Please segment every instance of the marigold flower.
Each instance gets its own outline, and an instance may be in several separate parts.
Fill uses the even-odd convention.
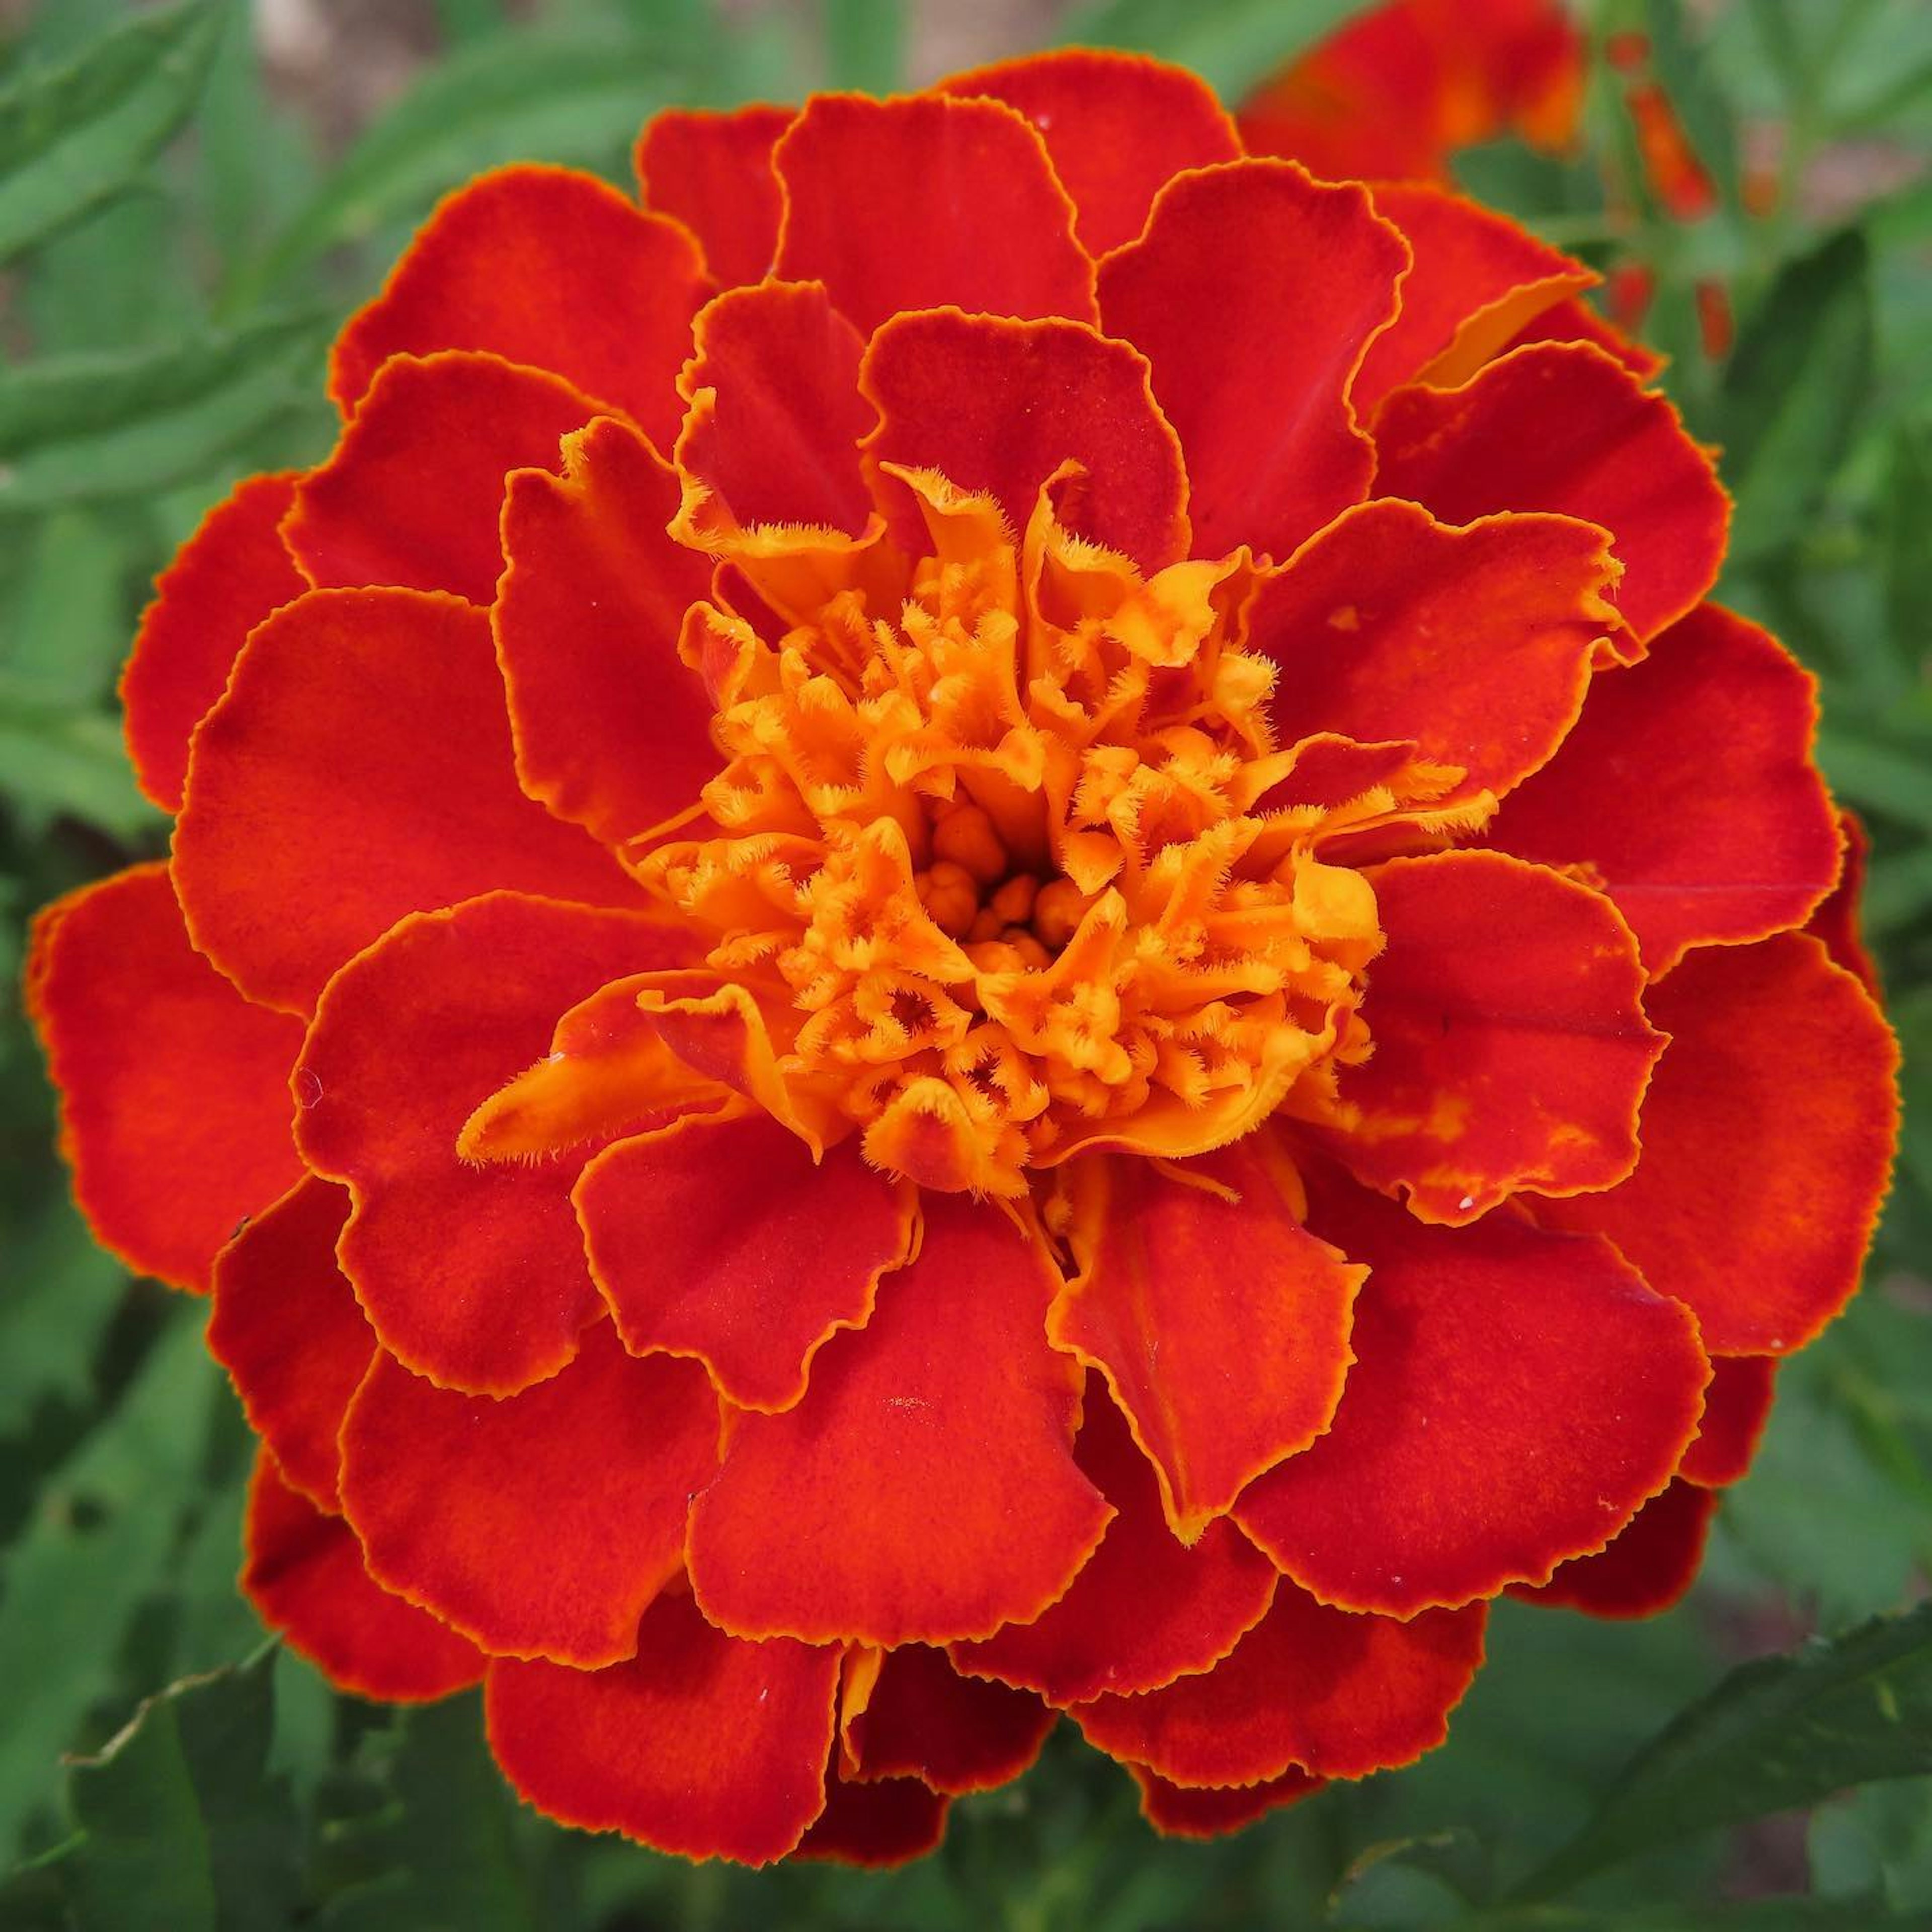
[[[1429,185],[1366,189],[1253,158],[1198,81],[1137,58],[1076,52],[985,70],[916,98],[661,116],[639,144],[643,203],[563,170],[507,169],[447,200],[334,352],[340,440],[318,468],[244,483],[162,578],[125,677],[129,745],[149,794],[178,814],[171,855],[64,899],[40,921],[30,992],[58,1083],[77,1193],[103,1240],[138,1268],[214,1296],[210,1336],[261,1436],[244,1582],[264,1617],[344,1687],[405,1702],[483,1681],[490,1742],[509,1779],[544,1811],[694,1856],[898,1860],[936,1842],[950,1798],[1016,1776],[1062,1712],[1132,1773],[1162,1829],[1204,1834],[1430,1749],[1480,1662],[1486,1602],[1504,1591],[1612,1616],[1658,1608],[1689,1583],[1714,1491],[1743,1472],[1782,1357],[1816,1334],[1852,1292],[1890,1156],[1893,1047],[1868,992],[1837,819],[1811,761],[1812,681],[1761,628],[1709,603],[1727,512],[1709,458],[1575,298],[1592,275],[1498,218]]]

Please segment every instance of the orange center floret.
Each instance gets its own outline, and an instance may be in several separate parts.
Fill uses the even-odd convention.
[[[1176,564],[1150,577],[1063,530],[1047,493],[1018,544],[989,499],[964,496],[932,472],[903,472],[931,532],[932,554],[908,564],[882,538],[830,539],[814,560],[808,532],[785,532],[778,607],[800,618],[773,642],[714,605],[690,614],[683,647],[717,698],[716,738],[729,763],[704,794],[710,836],[662,843],[637,858],[640,879],[712,940],[708,963],[757,1000],[785,1088],[800,1114],[862,1137],[871,1162],[934,1189],[1023,1195],[1028,1172],[1099,1145],[1178,1157],[1221,1145],[1260,1122],[1302,1082],[1314,1102],[1367,1044],[1354,1014],[1365,967],[1381,945],[1373,891],[1358,872],[1317,858],[1316,838],[1373,825],[1396,802],[1377,787],[1343,807],[1297,794],[1298,751],[1278,751],[1265,712],[1273,668],[1240,648],[1253,573],[1246,556]],[[822,602],[798,596],[800,582],[826,586]]]

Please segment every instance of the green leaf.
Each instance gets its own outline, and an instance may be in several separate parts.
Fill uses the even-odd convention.
[[[1724,446],[1724,474],[1737,500],[1731,542],[1734,556],[1745,559],[1781,548],[1802,532],[1851,444],[1869,392],[1874,351],[1868,245],[1856,230],[1846,230],[1780,271],[1742,332],[1719,398],[1718,434]]]
[[[50,704],[92,705],[106,693],[128,649],[126,600],[127,553],[124,532],[114,521],[86,508],[58,512],[32,528],[31,559],[18,596],[0,630],[0,680]]]
[[[829,82],[834,87],[880,93],[893,92],[904,85],[906,16],[899,0],[823,0]]]
[[[1236,100],[1280,66],[1303,52],[1359,10],[1360,0],[1198,0],[1184,8],[1168,0],[1098,0],[1064,21],[1058,37],[1065,44],[1137,48],[1192,67],[1227,100]]]
[[[1618,1862],[1697,1833],[1816,1802],[1846,1786],[1932,1772],[1932,1603],[1897,1618],[1875,1619],[1836,1640],[1743,1666],[1682,1714],[1626,1768],[1584,1828],[1544,1864],[1519,1893],[1524,1900],[1546,1898]]]
[[[73,1208],[58,1196],[19,1223],[10,1215],[0,1222],[9,1259],[9,1284],[0,1302],[0,1439],[23,1432],[38,1404],[50,1399],[78,1406],[86,1393],[92,1356],[127,1285],[124,1268],[96,1246]]]
[[[126,185],[187,118],[194,105],[213,56],[222,22],[216,0],[182,0],[182,4],[143,13],[97,42],[70,63],[48,73],[29,69],[0,95],[0,256],[8,256],[47,236]]]
[[[165,817],[140,794],[132,777],[118,722],[105,713],[38,703],[6,684],[0,683],[0,768],[6,770],[10,800],[26,818],[43,824],[63,816],[98,829],[125,844],[134,843],[164,829]]]

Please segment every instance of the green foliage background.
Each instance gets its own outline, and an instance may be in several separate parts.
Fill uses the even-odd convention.
[[[1876,841],[1867,915],[1907,1052],[1906,1149],[1865,1294],[1785,1376],[1758,1468],[1724,1503],[1704,1582],[1672,1616],[1630,1626],[1500,1605],[1486,1670],[1442,1750],[1412,1773],[1331,1790],[1236,1840],[1205,1848],[1154,1838],[1124,1778],[1060,1738],[1018,1788],[962,1804],[942,1853],[900,1874],[697,1869],[555,1828],[513,1803],[489,1769],[471,1700],[403,1717],[340,1699],[263,1634],[233,1586],[248,1438],[188,1299],[129,1279],[88,1240],[50,1154],[51,1102],[10,991],[0,1045],[0,1927],[166,1932],[426,1932],[807,1925],[1132,1932],[1184,1927],[1753,1928],[1932,1925],[1932,1608],[1920,1606],[1932,1553],[1932,11],[1919,0],[1596,0],[1592,32],[1640,28],[1721,194],[1710,219],[1674,224],[1648,197],[1617,89],[1598,64],[1585,154],[1562,163],[1504,141],[1463,158],[1468,184],[1602,267],[1644,263],[1658,278],[1649,328],[1694,432],[1721,446],[1739,514],[1725,596],[1774,626],[1823,681],[1824,764]],[[319,459],[333,439],[320,371],[330,329],[372,289],[435,195],[482,166],[524,156],[572,160],[621,178],[634,128],[661,106],[795,97],[814,83],[890,88],[902,71],[907,20],[890,0],[726,8],[704,0],[438,0],[442,54],[343,154],[328,160],[263,88],[241,0],[43,0],[0,52],[0,985],[16,985],[25,916],[59,890],[164,847],[164,824],[136,795],[121,749],[112,688],[152,578],[210,503],[248,471]],[[1342,0],[1107,0],[1058,20],[1065,37],[1140,46],[1198,65],[1230,98],[1352,10]],[[1741,205],[1744,126],[1782,129],[1784,203],[1763,218]],[[1713,278],[1730,287],[1741,323],[1735,352],[1714,362],[1699,340],[1694,290]],[[1814,189],[1850,170],[1855,186],[1828,218]]]

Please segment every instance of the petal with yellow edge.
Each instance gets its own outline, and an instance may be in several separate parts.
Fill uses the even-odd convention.
[[[1773,1357],[1714,1357],[1713,1373],[1697,1437],[1686,1450],[1678,1472],[1684,1480],[1708,1488],[1722,1488],[1740,1480],[1748,1472],[1769,1417],[1774,1395],[1778,1362]]]
[[[943,1650],[911,1643],[885,1652],[854,1652],[848,1662],[841,1718],[844,1775],[860,1782],[913,1776],[938,1792],[954,1796],[997,1787],[1022,1774],[1036,1759],[1058,1714],[1037,1696],[1006,1684],[960,1675]]]
[[[768,273],[776,254],[782,204],[781,190],[771,160],[772,147],[796,115],[794,108],[755,104],[726,112],[674,109],[657,114],[646,124],[634,146],[634,170],[646,209],[680,221],[698,238],[710,276],[722,288],[758,282]]]
[[[1696,1580],[1719,1498],[1714,1490],[1678,1480],[1646,1506],[1605,1551],[1564,1564],[1542,1588],[1513,1587],[1510,1595],[1552,1608],[1575,1610],[1610,1620],[1633,1620],[1656,1615],[1682,1600]]]
[[[1238,1832],[1273,1812],[1310,1797],[1325,1787],[1325,1780],[1296,1768],[1252,1784],[1222,1786],[1186,1786],[1171,1783],[1145,1766],[1130,1764],[1126,1767],[1141,1790],[1140,1813],[1150,1826],[1164,1835],[1208,1840]]]

